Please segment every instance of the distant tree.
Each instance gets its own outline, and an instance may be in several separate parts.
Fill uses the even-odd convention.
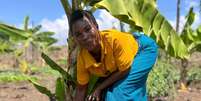
[[[8,41],[13,49],[13,53],[15,53],[17,65],[15,66],[18,66],[18,61],[20,66],[20,67],[23,72],[27,72],[28,65],[27,60],[30,60],[30,62],[33,62],[33,52],[34,54],[33,50],[39,50],[44,51],[50,46],[56,42],[58,41],[56,39],[51,36],[54,35],[54,32],[41,32],[40,30],[42,26],[40,25],[36,26],[32,28],[30,28],[28,27],[29,23],[29,17],[27,16],[24,21],[24,29],[21,29],[7,24],[1,23],[0,24],[0,31],[4,36],[8,36],[9,40]],[[23,58],[20,56],[24,56]],[[5,38],[4,39],[5,41]]]

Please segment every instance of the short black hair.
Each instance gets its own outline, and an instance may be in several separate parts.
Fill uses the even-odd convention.
[[[97,28],[98,30],[98,25],[95,19],[95,18],[92,13],[86,10],[77,10],[73,11],[70,17],[69,25],[70,29],[70,32],[72,32],[72,26],[74,23],[75,22],[78,20],[85,18],[84,17],[84,16],[88,18]]]

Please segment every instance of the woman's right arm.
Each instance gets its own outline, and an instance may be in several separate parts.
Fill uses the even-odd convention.
[[[80,85],[78,84],[76,88],[76,93],[74,98],[73,101],[85,101],[86,92],[88,84],[84,85]]]

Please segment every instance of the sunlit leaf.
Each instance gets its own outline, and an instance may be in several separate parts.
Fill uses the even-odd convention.
[[[56,89],[55,93],[56,95],[56,99],[59,101],[65,101],[65,86],[64,82],[65,84],[64,80],[61,79],[63,78],[57,78],[56,85]]]
[[[88,87],[87,93],[88,95],[92,93],[96,86],[98,82],[97,82],[99,78],[100,77],[94,76],[96,75],[91,75],[90,78],[89,82]]]
[[[155,38],[155,39],[160,47],[166,50],[170,55],[181,58],[188,58],[189,56],[188,51],[186,46],[182,40],[170,24],[160,13],[157,9],[156,6],[155,0],[103,0],[95,4],[96,7],[106,9],[112,15],[120,20],[125,22],[131,25],[132,26],[138,26],[142,27],[144,33],[153,38]],[[181,52],[181,48],[183,49]],[[176,42],[178,43],[173,43]]]
[[[49,66],[53,69],[59,72],[60,72],[63,77],[64,78],[66,78],[64,79],[68,82],[66,83],[71,83],[72,86],[75,86],[75,82],[72,78],[70,74],[69,74],[64,70],[62,69],[64,68],[62,68],[50,58],[44,53],[42,53],[42,57]]]
[[[31,82],[38,91],[43,94],[47,95],[50,99],[54,97],[54,95],[55,94],[51,93],[51,91],[47,89],[47,88],[42,86],[38,83],[37,82],[30,79],[29,82]]]
[[[4,24],[0,24],[0,31],[3,35],[4,34],[8,35],[11,39],[15,41],[26,40],[29,36],[29,34],[23,30],[19,29],[15,27]]]

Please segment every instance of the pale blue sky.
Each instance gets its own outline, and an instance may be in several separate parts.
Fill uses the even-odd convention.
[[[3,22],[8,24],[15,25],[19,27],[22,26],[23,20],[26,15],[30,16],[30,20],[32,24],[36,25],[37,24],[42,24],[44,28],[44,30],[48,30],[56,32],[58,34],[54,37],[60,38],[64,38],[60,40],[60,43],[63,43],[66,37],[65,33],[64,32],[69,28],[64,28],[64,26],[67,26],[65,15],[64,11],[60,2],[60,0],[1,0],[0,5],[1,9],[0,10],[0,22]],[[176,1],[178,0],[157,0],[157,6],[162,15],[164,15],[170,22],[173,26],[175,25],[176,11]],[[111,17],[109,17],[110,15],[104,11],[99,11],[94,14],[98,21],[102,29],[108,28],[112,26],[112,24],[116,22],[117,20]],[[181,0],[181,17],[182,16],[181,21],[182,19],[181,24],[185,22],[184,18],[190,6],[195,6],[195,10],[198,14],[198,10],[199,0]],[[199,15],[198,15],[194,26],[200,24],[201,20]],[[104,16],[108,16],[107,23],[103,18]]]

